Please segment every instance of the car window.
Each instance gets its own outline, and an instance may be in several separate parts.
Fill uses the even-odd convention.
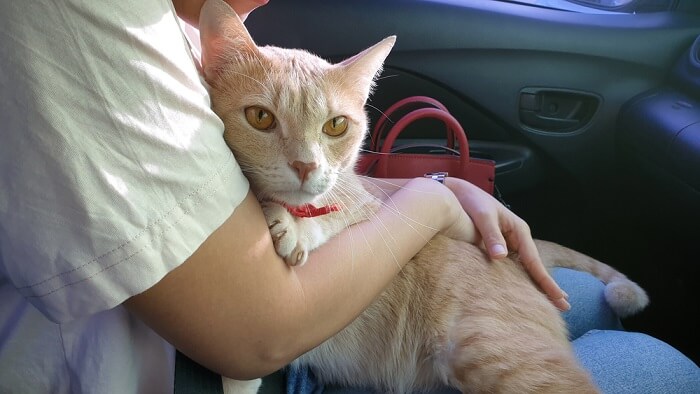
[[[549,8],[588,13],[628,13],[651,12],[666,11],[673,8],[674,0],[495,0],[506,2],[525,4]]]

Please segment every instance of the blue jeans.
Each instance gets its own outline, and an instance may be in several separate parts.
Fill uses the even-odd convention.
[[[566,269],[556,269],[553,273],[555,280],[570,296],[571,310],[563,314],[569,328],[573,346],[577,356],[584,367],[589,370],[593,378],[604,393],[619,393],[640,394],[644,393],[683,394],[700,393],[700,369],[694,362],[666,343],[645,334],[623,331],[621,322],[608,306],[603,295],[604,286],[599,280],[588,274]],[[287,375],[287,394],[366,394],[372,392],[357,388],[321,387],[308,370],[290,371]],[[446,387],[432,394],[454,394],[459,392]]]
[[[571,311],[562,314],[569,328],[573,346],[576,354],[583,367],[588,370],[603,393],[638,393],[700,393],[700,368],[691,360],[674,348],[664,342],[642,333],[622,331],[622,325],[617,317],[608,306],[603,295],[604,286],[599,280],[588,274],[566,269],[556,269],[553,273],[555,280],[570,295]]]

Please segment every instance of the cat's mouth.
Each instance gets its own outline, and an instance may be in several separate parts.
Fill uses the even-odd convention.
[[[330,204],[334,202],[336,193],[333,191],[336,185],[337,180],[337,176],[330,175],[325,177],[321,176],[314,179],[299,183],[291,181],[272,182],[265,178],[256,176],[251,185],[259,199],[276,202],[286,206],[302,206],[307,204],[311,204],[319,206]]]

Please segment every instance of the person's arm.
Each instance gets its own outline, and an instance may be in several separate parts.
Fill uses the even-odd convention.
[[[265,375],[278,369],[339,331],[363,311],[386,286],[410,258],[418,252],[433,235],[445,229],[458,233],[461,226],[469,233],[471,223],[453,194],[446,188],[426,178],[407,181],[405,188],[397,190],[391,195],[391,207],[382,207],[375,218],[352,226],[310,254],[308,262],[304,266],[291,269],[276,255],[266,223],[258,203],[250,194],[223,225],[211,235],[191,257],[148,290],[128,300],[125,306],[181,351],[208,368],[235,379],[249,379]],[[407,222],[426,224],[422,226],[410,226]]]
[[[473,242],[483,242],[485,248],[492,259],[499,259],[507,256],[509,250],[518,252],[522,263],[531,277],[552,302],[556,306],[563,311],[570,309],[566,294],[556,283],[543,265],[527,223],[504,206],[492,196],[482,190],[478,187],[460,178],[447,177],[444,184],[455,194],[464,209],[474,223],[480,238]],[[378,179],[368,178],[373,183],[381,187],[386,193],[403,187],[406,180],[396,179]]]

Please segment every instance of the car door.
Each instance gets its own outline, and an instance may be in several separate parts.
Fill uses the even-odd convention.
[[[440,100],[467,130],[472,155],[497,161],[496,185],[511,208],[530,223],[534,235],[573,247],[616,266],[649,291],[652,305],[645,312],[624,322],[626,328],[650,333],[674,345],[696,361],[700,361],[695,318],[697,297],[693,288],[697,279],[696,225],[700,217],[700,87],[700,1],[542,1],[514,2],[490,0],[353,0],[275,0],[250,16],[248,26],[257,43],[308,49],[331,60],[341,60],[392,34],[398,38],[368,108],[373,123],[392,102],[411,95],[427,95]],[[440,138],[441,129],[427,128],[418,137],[428,139]],[[552,9],[567,2],[569,10]]]

